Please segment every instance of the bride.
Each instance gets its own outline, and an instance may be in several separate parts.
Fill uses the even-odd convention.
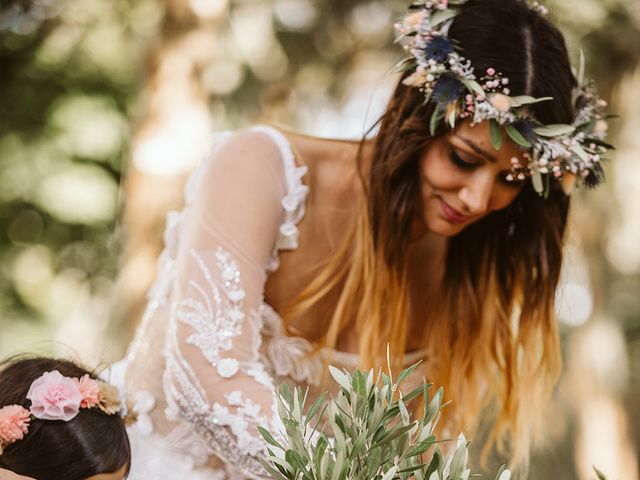
[[[210,156],[186,184],[185,209],[168,217],[164,245],[145,315],[125,360],[127,389],[135,396],[141,419],[132,431],[133,465],[130,478],[177,479],[260,478],[266,476],[258,461],[264,447],[255,426],[278,428],[274,407],[274,388],[286,381],[322,390],[324,365],[378,367],[389,342],[395,369],[422,359],[426,375],[455,401],[444,421],[450,429],[474,433],[480,412],[491,405],[496,413],[486,448],[508,439],[514,464],[527,463],[532,425],[554,386],[561,365],[553,306],[562,258],[562,244],[573,183],[597,184],[601,177],[600,154],[606,150],[600,100],[581,89],[576,110],[572,96],[578,90],[562,36],[540,10],[519,0],[422,0],[396,28],[409,57],[373,139],[354,142],[316,138],[267,126],[217,135]]]

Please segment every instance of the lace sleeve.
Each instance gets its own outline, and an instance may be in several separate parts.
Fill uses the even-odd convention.
[[[177,416],[190,423],[205,440],[214,454],[254,479],[265,475],[257,459],[265,447],[255,427],[260,424],[276,426],[274,386],[259,357],[262,323],[258,313],[262,298],[267,266],[284,217],[282,201],[287,189],[283,164],[277,147],[267,135],[255,131],[234,135],[220,147],[201,171],[191,206],[183,212],[176,254],[177,268],[171,295],[171,309],[167,342],[164,385],[169,416]]]

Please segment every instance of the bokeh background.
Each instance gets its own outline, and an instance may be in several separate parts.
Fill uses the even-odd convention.
[[[78,355],[90,364],[107,364],[122,357],[144,306],[144,294],[154,273],[166,212],[181,205],[184,179],[207,152],[212,132],[267,121],[321,136],[358,138],[381,112],[396,78],[394,66],[402,54],[392,43],[392,25],[408,4],[401,0],[0,0],[0,358],[22,351]],[[571,219],[566,263],[557,304],[565,363],[564,374],[544,420],[545,440],[533,459],[530,479],[593,479],[592,464],[616,480],[637,480],[640,437],[640,51],[640,0],[548,0],[552,18],[565,34],[575,63],[583,49],[588,59],[588,70],[620,118],[612,124],[611,137],[618,148],[607,167],[608,183],[596,192],[577,193]]]

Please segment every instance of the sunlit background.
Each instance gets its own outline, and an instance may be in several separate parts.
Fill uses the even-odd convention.
[[[121,357],[138,321],[160,248],[165,213],[180,206],[184,179],[207,152],[212,132],[262,122],[278,123],[315,135],[358,138],[382,111],[396,77],[393,67],[400,53],[392,44],[392,24],[408,5],[405,0],[0,0],[0,271],[0,357],[26,351],[50,354],[75,352],[91,364],[106,364]],[[612,125],[612,140],[618,147],[607,169],[608,183],[596,192],[578,193],[574,202],[562,282],[557,301],[566,371],[545,418],[545,440],[533,460],[530,479],[594,479],[593,464],[614,480],[637,480],[640,435],[640,129],[640,0],[555,0],[547,2],[553,19],[565,32],[574,61],[584,49],[590,72],[620,118]]]

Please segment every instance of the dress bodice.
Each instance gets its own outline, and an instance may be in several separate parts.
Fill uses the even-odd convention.
[[[166,444],[174,456],[191,468],[214,474],[213,466],[220,459],[241,476],[259,478],[262,471],[257,459],[265,447],[255,428],[259,424],[279,428],[274,399],[275,388],[284,381],[317,389],[322,378],[323,362],[351,369],[358,365],[358,355],[326,349],[315,350],[309,340],[287,334],[282,319],[264,300],[264,285],[269,274],[278,269],[278,252],[298,247],[298,223],[303,216],[309,187],[302,182],[308,167],[297,165],[289,142],[277,128],[258,126],[244,133],[223,132],[215,136],[210,155],[185,184],[185,209],[168,215],[164,239],[165,248],[159,258],[156,278],[148,294],[148,305],[125,360],[127,389],[136,399],[140,417],[135,436]],[[405,356],[407,365],[424,356],[424,351]]]

